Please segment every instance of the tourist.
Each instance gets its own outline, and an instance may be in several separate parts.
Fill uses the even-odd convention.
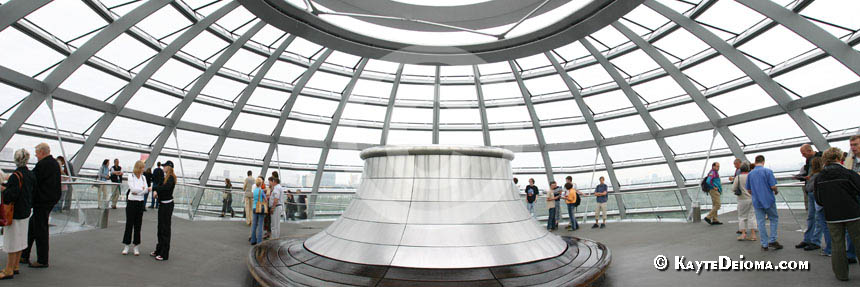
[[[582,195],[579,191],[575,189],[573,183],[566,183],[564,187],[565,191],[564,194],[565,202],[567,206],[568,213],[570,222],[567,230],[573,231],[579,229],[578,223],[576,220],[575,212],[576,208],[580,205]]]
[[[556,181],[550,181],[550,190],[547,194],[546,205],[548,209],[548,213],[547,228],[549,230],[557,230],[556,213],[557,206],[556,201],[561,195],[554,192],[558,187]]]
[[[735,193],[737,197],[738,229],[741,233],[737,238],[738,241],[746,240],[753,241],[757,240],[756,229],[754,226],[754,214],[752,211],[752,200],[749,190],[746,188],[747,178],[750,171],[750,162],[743,162],[739,168],[739,172],[735,177],[732,183],[732,189]]]
[[[231,213],[231,218],[235,217],[235,213],[232,207],[232,186],[231,182],[229,178],[225,178],[225,190],[222,195],[222,208],[220,217],[224,217],[227,212]]]
[[[146,168],[143,173],[143,175],[146,181],[147,185],[147,187],[151,190],[153,178],[153,174],[151,168]],[[143,208],[143,212],[147,212],[146,208],[148,199],[150,196],[151,192],[146,192],[148,193],[144,193]],[[154,197],[153,200],[155,200]]]
[[[35,146],[35,154],[38,160],[33,170],[35,176],[36,182],[32,198],[33,215],[29,222],[28,239],[28,245],[21,255],[22,260],[29,262],[29,256],[35,244],[37,251],[37,259],[35,263],[30,263],[30,267],[37,268],[49,267],[49,218],[50,212],[58,201],[61,195],[60,184],[61,180],[59,164],[51,154],[50,146],[45,143],[41,143]]]
[[[745,187],[750,193],[757,221],[757,224],[760,235],[760,240],[763,251],[767,251],[771,248],[778,250],[784,248],[777,240],[778,221],[779,217],[776,206],[775,199],[775,194],[778,194],[777,182],[772,170],[764,166],[765,162],[764,156],[760,155],[755,158],[755,167],[747,176],[747,180]],[[770,221],[770,232],[768,232],[765,220]]]
[[[253,191],[255,180],[252,176],[252,171],[247,171],[247,176],[244,181],[243,189],[244,213],[246,225],[251,225],[253,216],[251,211],[252,207],[253,199]]]
[[[851,153],[845,158],[843,166],[848,169],[860,174],[860,135],[854,135],[849,138],[849,142]]]
[[[110,181],[121,185],[123,177],[122,179],[123,174],[121,166],[119,164],[119,160],[114,158],[114,164],[111,168],[110,177]],[[113,188],[113,192],[111,198],[111,209],[117,209],[117,202],[119,198],[120,194],[119,188]]]
[[[607,209],[608,193],[608,188],[605,183],[605,179],[602,175],[599,179],[600,182],[595,189],[594,194],[596,198],[596,204],[594,212],[595,223],[591,228],[605,228],[606,226]],[[598,227],[598,217],[602,216],[602,222]]]
[[[719,174],[719,170],[720,166],[719,162],[715,162],[712,164],[712,168],[707,177],[706,182],[710,188],[708,192],[711,198],[712,203],[712,207],[710,211],[704,220],[709,224],[714,225],[720,225],[723,223],[718,220],[718,212],[721,206],[721,198],[722,188],[720,179]]]
[[[153,190],[157,190],[158,186],[163,185],[165,177],[161,162],[157,162],[157,166],[155,170],[153,170],[153,182],[152,186]],[[151,204],[150,203],[150,208],[159,208],[159,200],[157,200],[157,194],[153,192],[152,195],[153,200]]]
[[[174,208],[173,194],[177,179],[174,170],[174,165],[172,161],[166,161],[163,165],[164,177],[164,181],[157,186],[154,190],[154,195],[159,199],[157,234],[157,241],[156,250],[149,254],[159,261],[164,261],[169,259],[169,255],[171,234],[171,221]]]
[[[529,183],[525,188],[527,208],[531,216],[534,217],[535,215],[534,208],[534,204],[539,194],[539,190],[534,184],[535,180],[531,177],[528,181]]]
[[[297,207],[295,202],[295,198],[290,190],[287,190],[287,205],[286,207],[287,219],[295,221],[296,220],[296,216],[295,215]]]
[[[809,180],[810,174],[811,160],[817,157],[821,157],[822,153],[820,152],[815,152],[810,144],[803,144],[800,148],[801,155],[804,157],[804,164],[802,168],[795,178],[805,183]],[[807,223],[814,219],[814,212],[809,212],[809,197],[805,195],[804,200],[804,206],[808,212]],[[802,248],[806,245],[797,248]],[[802,244],[798,244],[799,247]]]
[[[860,176],[852,170],[840,165],[842,150],[832,147],[824,152],[822,156],[824,167],[814,180],[814,200],[824,208],[827,225],[832,241],[832,255],[831,262],[833,271],[838,280],[848,281],[848,262],[845,253],[845,247],[846,231],[853,242],[860,242],[860,203],[857,198],[860,194]],[[860,253],[860,249],[855,249],[855,254]]]
[[[804,196],[806,197],[808,217],[807,218],[807,227],[804,233],[803,241],[794,246],[797,248],[802,248],[807,251],[819,249],[821,245],[821,238],[823,230],[823,226],[818,226],[816,217],[819,213],[816,209],[816,205],[814,197],[814,189],[813,178],[817,177],[823,165],[820,157],[816,156],[811,156],[807,158],[807,165],[804,166],[804,177],[805,181],[804,190]],[[809,145],[804,145],[808,150],[801,149],[801,153],[805,156],[815,154]]]
[[[128,255],[129,248],[133,248],[133,254],[139,257],[140,234],[142,226],[142,222],[143,212],[145,208],[144,195],[150,192],[151,188],[147,184],[146,179],[143,175],[143,170],[146,164],[142,161],[136,161],[133,167],[133,172],[128,181],[128,185],[129,191],[127,195],[125,232],[123,238],[124,247],[122,251],[122,255]]]
[[[14,162],[17,168],[14,173],[8,176],[8,181],[0,187],[2,191],[2,200],[4,204],[14,204],[14,206],[11,224],[3,227],[3,243],[2,250],[7,253],[7,262],[5,267],[0,275],[0,279],[12,279],[14,275],[19,273],[19,266],[22,261],[22,251],[28,247],[28,231],[32,205],[32,193],[35,188],[36,180],[34,175],[27,167],[30,155],[25,149],[21,149],[14,152]]]
[[[278,174],[273,171],[273,176],[269,177],[269,185],[272,190],[268,201],[270,208],[270,231],[271,229],[270,238],[280,238],[280,216],[284,213],[283,204],[283,188],[280,184],[279,178],[274,176]]]
[[[266,207],[266,197],[265,190],[262,188],[263,182],[261,178],[257,178],[255,181],[255,186],[252,192],[253,200],[251,209],[253,213],[253,222],[251,232],[251,245],[255,245],[263,241],[262,240],[264,219],[265,215],[268,211]]]
[[[62,195],[60,200],[56,206],[54,210],[64,211],[71,209],[72,191],[73,186],[70,184],[61,184],[61,189]],[[72,182],[71,174],[72,168],[70,164],[69,166],[63,156],[56,157],[59,164],[61,171],[61,182]]]
[[[270,238],[271,232],[270,228],[271,216],[269,212],[264,213],[263,226],[263,230],[264,232],[263,239],[267,239]],[[265,191],[266,199],[271,198],[272,186],[266,184],[265,176],[261,175],[257,177],[263,182],[260,188]],[[267,205],[270,207],[272,205]]]
[[[98,193],[98,208],[108,208],[107,201],[107,197],[108,189],[112,187],[106,184],[99,184]],[[99,181],[106,182],[108,181],[110,176],[109,167],[109,159],[104,159],[98,173],[97,177]]]
[[[296,192],[297,196],[298,220],[299,219],[307,219],[308,217],[307,213],[306,212],[307,206],[306,197],[298,188]]]
[[[735,180],[739,175],[741,173],[740,168],[743,162],[740,158],[736,158],[733,162],[733,166],[735,167],[735,172],[734,170],[733,176],[730,176],[729,179],[730,182],[734,182]]]

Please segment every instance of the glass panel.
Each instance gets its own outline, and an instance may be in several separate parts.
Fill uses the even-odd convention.
[[[607,26],[591,34],[590,37],[596,40],[599,44],[604,46],[604,48],[612,48],[629,41],[626,37],[611,26]],[[603,48],[599,50],[604,50]]]
[[[776,103],[769,95],[757,85],[752,85],[714,97],[708,99],[710,103],[716,107],[720,111],[729,116],[731,116],[775,105]]]
[[[512,168],[544,168],[543,158],[540,152],[516,152],[515,155],[514,160],[511,161]]]
[[[780,84],[787,88],[792,92],[802,97],[813,95],[822,92],[850,83],[857,81],[860,77],[848,69],[843,65],[831,57],[823,59],[799,68],[775,78]]]
[[[613,59],[612,62],[616,67],[625,73],[632,76],[660,68],[658,64],[642,51],[637,49],[620,57]]]
[[[440,144],[461,145],[483,145],[483,134],[480,132],[454,132],[440,131]]]
[[[669,22],[670,21],[658,13],[650,9],[643,5],[640,5],[632,11],[625,15],[624,14],[624,18],[653,30],[655,30],[661,26]]]
[[[179,138],[180,145],[183,151],[191,151],[203,153],[209,153],[217,140],[218,136],[200,133],[192,131],[177,129],[176,132]],[[171,136],[165,144],[165,146],[175,148],[175,142],[171,133]]]
[[[255,159],[262,160],[268,149],[268,143],[231,138],[228,137],[225,141],[220,152],[219,156],[231,156],[243,158]]]
[[[633,107],[632,105],[623,91],[619,90],[608,92],[583,98],[586,104],[594,114],[598,114],[606,112],[624,109]]]
[[[353,166],[363,166],[363,160],[359,157],[360,151],[354,150],[330,149],[329,152],[326,163],[326,165]]]
[[[382,129],[374,129],[340,126],[336,131],[333,139],[335,142],[358,143],[378,144],[381,137]]]
[[[763,119],[731,126],[732,130],[736,136],[748,145],[756,143],[760,143],[796,137],[804,137],[803,133],[794,121],[787,115],[779,115]]]
[[[225,67],[242,73],[249,74],[257,68],[262,63],[266,60],[266,58],[255,53],[242,49],[240,49],[237,53],[232,56],[224,66]]]
[[[684,29],[678,29],[654,43],[654,46],[676,58],[685,59],[699,52],[709,48],[709,46],[694,36]]]
[[[687,93],[674,81],[674,79],[668,76],[663,76],[663,77],[633,86],[632,87],[636,92],[638,94],[648,102],[655,102],[661,100],[676,97]]]
[[[474,85],[440,85],[440,101],[473,101],[477,100],[477,95],[476,90]]]
[[[536,113],[541,120],[556,119],[565,118],[582,117],[580,110],[575,100],[567,100],[550,103],[535,104],[534,107]]]
[[[118,139],[144,145],[149,145],[158,135],[163,128],[160,126],[124,117],[116,117],[112,123],[108,127],[103,136],[104,138]]]
[[[115,77],[85,65],[79,68],[65,81],[59,87],[78,93],[82,95],[100,100],[105,100],[113,95],[127,84],[127,82]],[[97,86],[92,83],[99,83]]]
[[[482,76],[496,74],[506,73],[510,73],[511,71],[510,67],[508,62],[495,62],[497,63],[482,64],[478,65],[479,70]]]
[[[548,59],[542,54],[537,54],[525,58],[517,59],[516,62],[521,70],[529,70],[547,66],[551,65]]]
[[[247,86],[248,85],[233,80],[218,76],[215,76],[209,81],[201,92],[203,94],[214,97],[230,101],[234,101]]]
[[[328,125],[325,125],[293,120],[287,120],[281,135],[282,136],[300,138],[304,139],[321,140],[325,139],[328,129]]]
[[[358,81],[353,89],[353,95],[357,95],[375,97],[387,99],[389,97],[393,84],[385,82],[362,79]],[[365,71],[369,68],[365,67]]]
[[[695,152],[706,152],[710,145],[713,135],[712,129],[707,131],[702,131],[664,138],[668,145],[676,155],[680,155]],[[718,134],[715,139],[712,152],[722,149],[727,149],[727,146],[721,135]]]
[[[763,16],[741,4],[733,1],[718,1],[706,10],[704,14],[697,18],[697,21],[739,34],[765,18]]]
[[[153,74],[152,78],[161,82],[166,83],[175,87],[184,88],[200,76],[204,72],[176,60],[172,59],[167,62]]]
[[[619,162],[644,159],[650,158],[663,157],[660,148],[654,140],[643,141],[623,144],[606,146],[607,150],[613,162]]]
[[[320,71],[317,71],[311,78],[307,85],[310,88],[314,88],[327,91],[331,91],[337,93],[342,93],[344,89],[350,80],[350,78],[345,77],[333,74]]]
[[[8,167],[10,168],[14,166],[14,152],[19,149],[26,149],[30,154],[29,164],[34,164],[38,161],[34,154],[35,146],[43,142],[49,144],[53,155],[56,157],[62,155],[62,152],[58,142],[54,139],[48,139],[24,135],[22,134],[14,134],[6,146],[2,150],[0,153],[0,159],[5,163],[9,163]],[[77,153],[82,145],[64,141],[63,144],[67,156],[71,156]]]
[[[306,40],[298,36],[288,47],[287,51],[301,56],[307,58],[309,58],[318,52],[322,47],[316,44]]]
[[[589,87],[613,81],[610,75],[604,70],[602,66],[598,64],[594,64],[586,67],[576,69],[572,71],[568,72],[568,74],[573,80],[576,83],[582,88]]]
[[[780,25],[778,25],[739,47],[739,49],[747,53],[772,65],[777,64],[815,48],[815,46],[793,32]]]
[[[307,96],[299,96],[294,105],[291,113],[299,113],[315,115],[326,117],[331,117],[334,113],[339,103],[335,101],[316,98],[311,97]]]
[[[850,98],[825,104],[814,108],[805,109],[805,112],[815,121],[831,131],[832,131],[857,127],[860,123],[847,119],[845,115],[852,115],[860,105],[860,97],[856,96]]]
[[[391,122],[418,123],[432,123],[433,111],[432,109],[420,108],[407,108],[395,107],[392,111]]]
[[[392,62],[381,60],[372,59],[368,61],[368,62],[365,68],[366,71],[372,71],[388,73],[392,74],[395,73],[399,65],[400,64]]]
[[[860,29],[860,18],[852,11],[860,11],[860,2],[852,1],[816,1],[811,4],[801,11],[801,15],[821,20],[852,30],[856,30]],[[850,32],[843,30],[831,30],[827,31],[832,33],[837,37],[841,37]],[[822,27],[833,28],[830,26],[816,22],[812,22]]]
[[[707,122],[709,121],[707,117],[695,103],[690,103],[665,109],[658,110],[651,113],[652,116],[659,125],[664,129],[693,124],[694,123]]]
[[[648,132],[648,129],[644,122],[639,115],[634,115],[625,117],[602,121],[597,121],[596,124],[599,130],[603,135],[605,137],[609,138],[618,136],[627,135],[638,133]]]
[[[1,115],[0,114],[0,118],[4,119],[8,119],[17,107],[12,107],[29,95],[29,93],[23,90],[18,89],[14,87],[1,83],[0,84],[0,110],[5,111],[8,109],[14,108]]]
[[[278,119],[271,117],[241,112],[233,125],[232,129],[245,131],[257,133],[262,134],[271,134],[275,127],[278,121]]]
[[[515,82],[505,82],[501,83],[487,84],[482,84],[482,90],[485,100],[499,99],[516,98],[521,98],[522,96],[521,92],[518,86]]]
[[[512,130],[491,130],[490,133],[491,141],[493,145],[520,145],[537,144],[537,139],[535,133],[533,129],[516,129]]]
[[[201,59],[207,59],[226,47],[229,43],[209,32],[202,32],[180,50]]]
[[[165,116],[173,110],[178,105],[181,100],[173,96],[169,95],[144,87],[139,89],[137,93],[132,97],[126,107],[127,108],[133,109],[144,112],[161,116]]]
[[[193,102],[182,118],[182,121],[184,121],[217,127],[220,127],[230,113],[230,110]]]
[[[619,168],[615,169],[615,172],[620,184],[627,187],[643,187],[657,185],[662,185],[675,181],[667,164],[665,164],[628,168]]]
[[[306,70],[306,69],[297,65],[287,63],[283,61],[276,61],[265,76],[266,79],[277,81],[281,82],[292,83],[300,77]]]
[[[578,124],[580,125],[575,125],[552,127],[542,128],[542,130],[546,143],[557,143],[576,142],[593,141],[592,135],[586,124]]]
[[[319,148],[304,147],[287,145],[278,145],[280,161],[288,163],[302,163],[313,164],[314,166],[318,163],[321,153],[321,149]],[[277,160],[277,155],[273,155],[273,160]]]
[[[383,122],[387,108],[382,106],[360,104],[354,103],[349,103],[345,106],[342,118],[345,119],[351,119],[371,121]]]
[[[740,78],[746,75],[723,56],[718,56],[712,59],[685,70],[684,73],[695,82],[706,87],[711,87]]]
[[[82,107],[55,100],[54,103],[54,110],[57,120],[57,124],[60,130],[64,130],[82,134],[85,131],[103,115],[103,113],[92,110]],[[25,123],[45,127],[52,129],[54,127],[51,115],[46,103],[42,103],[37,110],[31,114]]]
[[[92,31],[107,25],[107,23],[85,4],[80,1],[53,1],[30,14],[26,18],[46,31],[59,38],[65,42]],[[183,16],[178,18],[186,19]]]
[[[15,57],[4,56],[0,58],[0,65],[30,76],[34,75],[66,58],[65,56],[42,44],[15,29],[4,29],[0,34],[0,53],[7,55],[15,55]]]
[[[276,41],[280,41],[286,38],[285,33],[281,30],[271,25],[267,25],[253,36],[250,40],[267,46],[272,45]]]
[[[523,81],[530,93],[534,96],[558,92],[562,91],[569,92],[569,90],[560,76],[553,74],[553,75],[530,79]]]
[[[589,52],[577,41],[576,41],[559,48],[554,49],[555,52],[566,60],[569,61],[579,58],[583,57],[590,56]]]
[[[475,109],[440,109],[440,123],[449,123],[456,124],[469,123],[473,124],[477,123],[480,124],[481,122],[479,110]]]
[[[278,111],[280,111],[285,104],[290,95],[289,93],[277,90],[270,89],[258,86],[254,91],[252,95],[248,99],[247,104],[262,107],[266,107]]]
[[[413,99],[414,100],[428,100],[432,101],[434,98],[434,85],[422,85],[404,84],[400,84],[398,88],[396,99],[399,100]]]
[[[139,41],[125,34],[122,34],[99,51],[95,56],[117,65],[127,70],[128,70],[145,61],[156,54],[156,51],[145,45]]]
[[[387,143],[388,145],[407,144],[432,144],[432,132],[426,131],[393,130],[390,130],[388,136]]]
[[[595,162],[596,150],[595,148],[589,148],[587,149],[570,150],[560,151],[550,151],[548,156],[552,159],[552,163],[555,168],[562,167],[592,166]],[[603,164],[602,158],[598,157],[597,162],[598,165]]]
[[[524,106],[507,106],[509,107],[487,108],[486,110],[488,123],[498,123],[521,122],[530,122],[531,118],[528,112],[528,109]]]

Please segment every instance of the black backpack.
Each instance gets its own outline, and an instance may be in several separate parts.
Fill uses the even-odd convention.
[[[703,178],[700,185],[701,185],[701,188],[704,193],[709,193],[709,192],[711,188],[709,184],[707,182],[708,177],[704,177],[706,178]]]

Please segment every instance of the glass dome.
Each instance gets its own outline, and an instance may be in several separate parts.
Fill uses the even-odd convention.
[[[187,183],[216,185],[247,172],[280,171],[284,184],[316,190],[354,189],[361,182],[360,150],[377,145],[424,144],[492,145],[515,151],[514,174],[522,180],[533,177],[541,188],[570,174],[579,188],[592,188],[600,176],[606,176],[615,190],[629,191],[660,186],[670,187],[696,184],[708,159],[729,167],[734,159],[764,154],[775,172],[796,172],[803,163],[796,148],[807,142],[820,149],[835,145],[846,150],[848,137],[857,133],[860,120],[850,116],[860,104],[860,38],[860,1],[698,1],[648,0],[616,21],[583,38],[530,56],[474,65],[421,65],[390,62],[325,47],[267,24],[236,1],[188,0],[167,1],[87,0],[0,0],[0,85],[2,164],[12,167],[12,149],[48,142],[56,155],[69,157],[80,175],[94,175],[101,160],[118,158],[124,166],[145,158],[148,164],[169,160],[180,163],[178,171]]]

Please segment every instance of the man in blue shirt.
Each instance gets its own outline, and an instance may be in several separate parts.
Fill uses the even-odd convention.
[[[777,242],[778,215],[775,200],[775,194],[779,194],[776,186],[777,182],[772,170],[768,168],[764,167],[765,160],[764,156],[760,155],[755,157],[755,169],[748,174],[746,185],[746,189],[750,191],[760,234],[760,241],[762,246],[762,250],[767,251],[771,248],[778,250],[784,247]],[[770,221],[770,233],[768,233],[765,221],[766,219]]]
[[[607,213],[607,208],[608,190],[607,186],[604,182],[605,180],[603,176],[599,177],[600,183],[595,189],[594,194],[596,198],[597,203],[595,209],[595,223],[591,228],[605,228],[605,225]],[[598,225],[598,218],[602,213],[603,224]]]

